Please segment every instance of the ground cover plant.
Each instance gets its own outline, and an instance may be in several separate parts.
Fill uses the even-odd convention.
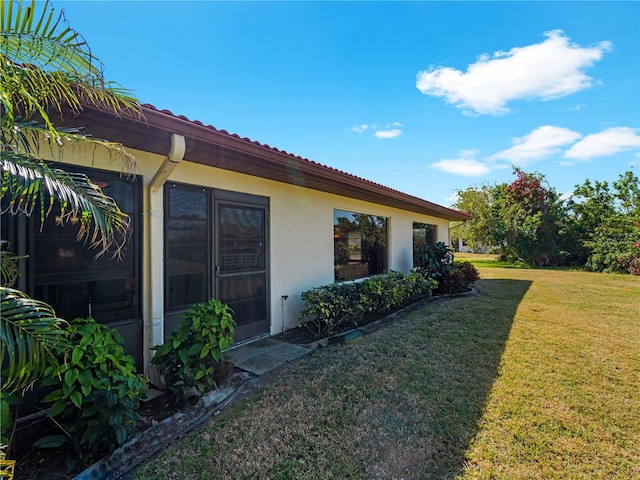
[[[172,478],[206,479],[225,478],[315,479],[320,478],[491,478],[514,479],[559,478],[640,478],[640,430],[640,370],[639,277],[572,271],[494,267],[481,269],[477,296],[434,301],[350,346],[332,344],[281,373],[266,389],[216,416],[212,422],[139,470],[135,476],[138,480]]]

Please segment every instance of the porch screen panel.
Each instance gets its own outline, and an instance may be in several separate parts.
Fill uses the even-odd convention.
[[[232,309],[234,313],[234,318],[237,322],[239,326],[252,323],[258,321],[264,320],[266,313],[267,298],[266,297],[266,284],[264,274],[233,276],[220,279],[220,301],[229,305]]]
[[[132,233],[123,248],[121,258],[117,260],[108,252],[97,258],[95,250],[90,250],[87,244],[76,240],[78,220],[72,218],[65,226],[58,225],[54,214],[47,217],[41,229],[36,225],[33,232],[34,240],[29,260],[34,273],[33,278],[34,297],[51,304],[60,317],[70,319],[92,315],[97,321],[106,323],[140,316],[138,262],[136,247],[140,234],[139,218],[136,214],[140,209],[139,182],[107,172],[92,171],[87,172],[92,181],[101,187],[104,193],[114,199],[122,210],[130,215],[132,226]]]
[[[210,262],[208,221],[208,193],[201,189],[193,189],[175,186],[166,190],[168,194],[166,225],[166,272],[167,278],[165,300],[167,309],[176,309],[209,299],[208,266]]]
[[[225,205],[219,209],[220,221],[220,266],[220,273],[245,272],[261,270],[265,269],[265,246],[264,242],[265,218],[263,209],[254,209],[247,207],[237,207]]]
[[[266,258],[267,212],[266,207],[219,198],[216,203],[217,220],[216,225],[216,251],[217,255],[216,264],[217,297],[232,308],[237,326],[234,340],[239,341],[266,333],[269,329],[268,313]]]

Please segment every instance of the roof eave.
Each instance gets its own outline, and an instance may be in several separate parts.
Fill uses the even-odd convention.
[[[122,143],[126,147],[166,155],[170,147],[170,133],[182,135],[188,140],[185,160],[294,185],[371,202],[450,220],[471,220],[469,214],[430,202],[277,149],[203,124],[150,106],[142,106],[143,118],[117,117],[93,107],[85,107],[82,113],[75,118],[76,122],[86,123],[85,127],[94,136]],[[246,157],[252,158],[254,162],[247,162]]]

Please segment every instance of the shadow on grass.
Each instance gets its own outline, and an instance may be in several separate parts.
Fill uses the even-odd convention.
[[[330,479],[453,478],[463,470],[466,452],[478,430],[492,387],[499,374],[500,364],[517,308],[532,282],[512,280],[481,280],[476,284],[479,295],[434,301],[400,316],[396,322],[369,335],[356,345],[330,345],[285,370],[264,390],[251,401],[234,407],[201,431],[190,436],[160,458],[146,465],[137,478],[171,478],[175,474],[192,479]]]
[[[517,280],[496,279],[492,280],[480,280],[477,284],[479,296],[453,301],[433,312],[431,322],[426,322],[417,330],[425,342],[424,347],[428,354],[417,356],[409,366],[413,371],[421,371],[430,378],[425,395],[428,407],[432,433],[430,440],[433,457],[422,472],[412,471],[420,478],[452,478],[463,472],[466,452],[479,429],[479,425],[493,385],[499,375],[501,361],[517,309],[532,282]],[[429,306],[423,312],[429,312]]]

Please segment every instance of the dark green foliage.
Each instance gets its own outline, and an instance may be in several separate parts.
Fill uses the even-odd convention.
[[[438,293],[447,294],[452,294],[463,293],[469,291],[470,286],[476,282],[479,278],[479,274],[476,268],[469,262],[464,262],[454,261],[451,265],[451,267],[442,277],[438,278],[439,287],[438,288]]]
[[[505,199],[502,211],[507,226],[505,246],[503,250],[504,257],[513,260],[520,260],[528,265],[546,266],[563,264],[566,254],[561,247],[561,234],[564,215],[564,207],[560,197],[554,189],[545,185],[545,176],[535,173],[527,173],[515,167],[514,172],[518,178],[505,188]]]
[[[453,250],[442,242],[439,242],[434,245],[422,245],[415,259],[418,270],[428,277],[437,279],[449,270],[454,258]]]
[[[67,467],[71,468],[78,462],[85,464],[95,459],[95,455],[109,453],[127,441],[134,434],[138,415],[136,411],[146,382],[142,376],[137,374],[133,358],[124,353],[123,341],[118,332],[89,318],[71,320],[68,330],[71,347],[57,350],[58,362],[47,367],[39,387],[54,387],[42,402],[51,406],[50,414],[63,429],[60,435],[50,435],[39,440],[35,445],[44,448],[63,448],[67,453],[66,459]]]
[[[589,236],[589,240],[585,240],[584,245],[590,249],[591,253],[585,265],[588,270],[599,271],[611,273],[629,273],[640,276],[640,221],[636,223],[633,218],[616,215],[597,227]]]
[[[466,241],[467,245],[475,252],[482,252],[488,247],[500,248],[504,246],[507,229],[507,223],[501,213],[506,195],[505,190],[506,184],[492,186],[484,185],[480,187],[472,187],[462,190],[457,190],[456,194],[458,198],[454,207],[472,214],[473,218],[469,221],[459,223],[456,227],[451,229],[452,240],[457,243],[459,238]]]
[[[640,274],[640,254],[638,225],[640,221],[640,180],[632,171],[626,172],[613,183],[586,180],[584,184],[577,185],[570,199],[563,201],[554,189],[544,184],[544,176],[536,173],[526,173],[515,167],[516,180],[510,184],[502,184],[491,187],[469,188],[458,192],[459,200],[455,206],[472,214],[474,219],[456,228],[455,234],[464,239],[475,248],[490,246],[499,248],[501,260],[536,266],[579,265],[594,271]]]
[[[335,283],[305,291],[301,295],[306,307],[301,314],[305,326],[316,336],[323,337],[331,334],[338,328],[344,326],[356,326],[364,319],[395,310],[410,301],[425,295],[430,295],[437,282],[414,270],[405,276],[398,272],[372,276],[358,282]]]
[[[359,300],[360,294],[361,282],[347,282],[343,283],[335,283],[302,292],[301,297],[307,307],[301,313],[305,326],[314,334],[321,337],[331,334],[339,325],[348,324],[357,324],[357,320],[364,315],[364,310]]]
[[[478,272],[470,262],[460,262],[454,261],[453,250],[442,242],[439,242],[434,245],[422,245],[416,257],[417,269],[425,276],[433,279],[438,282],[438,286],[434,293],[443,294],[449,294],[462,293],[468,291],[470,286],[479,278]]]
[[[222,361],[222,352],[228,348],[233,342],[236,323],[232,316],[232,309],[218,300],[210,299],[209,301],[195,304],[183,315],[183,320],[177,332],[172,333],[166,340],[164,344],[153,348],[156,352],[152,360],[152,364],[161,366],[167,386],[179,396],[187,387],[193,387],[201,393],[205,392],[216,386],[214,378],[215,366]]]
[[[596,181],[593,185],[588,179],[583,185],[578,186],[568,204],[572,226],[578,237],[578,244],[584,253],[586,269],[595,271],[640,274],[640,180],[631,172],[625,172],[610,188],[609,183]]]

